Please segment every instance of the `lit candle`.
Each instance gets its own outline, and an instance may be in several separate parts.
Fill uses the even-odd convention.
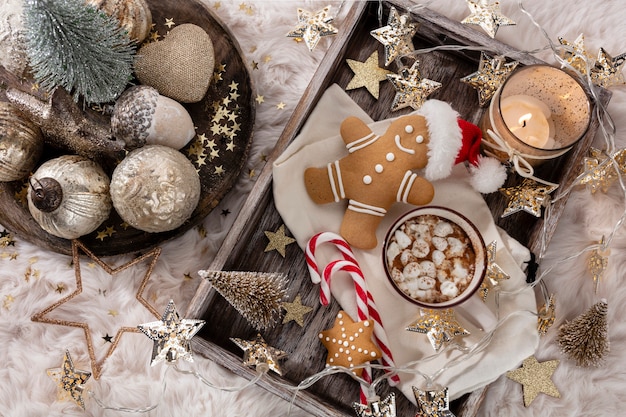
[[[536,148],[545,149],[553,148],[555,144],[553,137],[553,133],[554,129],[551,117],[551,112],[547,105],[535,98],[527,95],[515,95],[502,98],[500,105],[502,117],[509,130],[517,137],[526,143]]]

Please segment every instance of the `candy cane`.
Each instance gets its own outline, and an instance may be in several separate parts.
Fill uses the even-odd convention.
[[[340,236],[331,232],[325,232],[314,235],[309,241],[305,250],[306,259],[312,282],[320,284],[320,302],[326,306],[331,298],[330,281],[332,274],[340,270],[348,270],[355,284],[355,290],[357,294],[357,307],[360,320],[372,318],[374,322],[374,333],[375,339],[383,354],[381,361],[385,366],[394,367],[394,361],[382,323],[381,319],[372,296],[367,289],[363,274],[349,244]],[[324,268],[324,279],[321,279],[315,255],[317,248],[324,243],[332,243],[342,254],[345,260],[332,262]],[[398,375],[391,375],[389,383],[393,386],[400,382]]]

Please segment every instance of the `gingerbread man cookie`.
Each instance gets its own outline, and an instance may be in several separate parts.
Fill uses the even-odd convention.
[[[304,181],[308,195],[317,205],[348,200],[348,204],[339,232],[347,242],[355,248],[368,249],[377,247],[376,231],[380,222],[394,203],[399,202],[415,205],[425,205],[432,201],[435,191],[431,182],[449,176],[455,163],[468,161],[473,178],[469,181],[478,192],[492,192],[497,190],[507,176],[498,160],[482,163],[493,158],[484,158],[478,155],[482,133],[478,127],[462,119],[447,103],[436,100],[429,100],[416,112],[393,120],[383,135],[376,134],[361,120],[355,117],[345,118],[340,127],[340,133],[348,151],[347,155],[322,167],[308,167],[304,173]],[[480,169],[484,164],[489,169]]]

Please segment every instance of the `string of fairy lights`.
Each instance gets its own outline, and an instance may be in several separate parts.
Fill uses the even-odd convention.
[[[437,380],[444,372],[484,351],[498,330],[509,321],[519,316],[539,317],[539,323],[551,322],[548,311],[554,306],[554,295],[548,292],[546,281],[552,271],[561,264],[569,262],[589,252],[602,252],[607,250],[626,219],[626,204],[623,213],[614,225],[610,233],[579,251],[556,261],[549,268],[541,269],[541,262],[545,256],[548,244],[544,232],[537,258],[540,270],[534,281],[514,290],[503,290],[498,286],[494,287],[497,322],[494,328],[487,332],[472,346],[464,346],[453,340],[435,354],[398,366],[385,366],[376,364],[358,365],[356,369],[367,366],[384,372],[369,382],[358,376],[350,369],[338,366],[330,366],[294,385],[272,381],[271,383],[293,392],[288,414],[295,403],[298,392],[305,390],[326,377],[337,374],[346,374],[363,386],[368,387],[368,404],[355,403],[354,408],[359,416],[395,416],[394,395],[382,400],[378,398],[377,389],[384,380],[395,374],[412,374],[421,376],[424,380],[425,389],[414,388],[418,406],[424,406],[423,401],[440,401],[437,410],[445,410],[447,406],[447,388],[438,385]],[[594,62],[587,55],[577,53],[569,43],[555,44],[545,30],[523,6],[522,1],[517,0],[518,7],[544,37],[548,46],[523,53],[534,54],[547,50],[551,51],[554,58],[561,67],[579,73],[594,102],[594,116],[598,121],[605,148],[600,153],[606,159],[604,167],[613,171],[626,203],[626,187],[622,174],[625,168],[619,159],[620,154],[616,153],[615,142],[616,127],[609,113],[600,100],[599,88],[591,77]],[[142,330],[156,343],[153,358],[154,366],[157,343],[162,357],[158,362],[165,362],[169,366],[163,377],[163,383],[160,399],[164,397],[167,381],[165,377],[171,369],[180,374],[193,376],[203,384],[213,389],[232,392],[242,391],[255,384],[271,371],[278,371],[268,366],[268,358],[261,355],[250,360],[245,364],[256,367],[257,375],[244,385],[230,387],[218,386],[195,370],[181,368],[177,363],[177,355],[169,356],[167,349],[174,349],[183,354],[190,354],[185,359],[191,360],[190,340],[199,329],[201,321],[182,319],[164,313],[163,320],[151,324],[154,332],[151,337],[146,324]],[[95,391],[84,389],[87,372],[76,370],[67,351],[59,376],[59,384],[65,384],[72,400],[84,408],[83,393],[87,392],[100,408],[129,413],[146,413],[158,407],[159,403],[139,408],[107,405],[100,399]],[[503,317],[499,316],[501,295],[513,296],[538,286],[546,304],[539,312],[527,310],[515,311]],[[591,175],[595,175],[598,167],[586,168],[572,182],[555,197],[547,199],[543,204],[545,220],[544,229],[549,224],[554,204],[565,198]],[[483,46],[443,45],[412,51],[408,54],[415,58],[422,54],[438,51],[468,50],[486,52]],[[417,366],[448,355],[453,350],[461,352],[460,356],[449,359],[436,371],[430,374],[420,371]],[[256,342],[255,348],[263,350],[271,358],[273,353],[280,353],[262,340]],[[171,330],[184,330],[168,346],[163,340]],[[407,16],[427,7],[429,4],[419,4],[407,9]],[[321,17],[327,26],[333,20],[327,7]],[[379,25],[383,25],[383,3],[379,0],[378,15]],[[573,65],[571,58],[575,55],[583,61],[583,67]],[[541,181],[530,172],[517,170],[518,174]],[[317,43],[317,39],[307,44],[311,50]],[[299,28],[296,32],[302,36],[306,33]],[[373,403],[378,408],[378,414],[373,412]],[[492,28],[494,37],[498,26]],[[512,24],[504,19],[502,24]],[[326,35],[334,34],[329,31]]]

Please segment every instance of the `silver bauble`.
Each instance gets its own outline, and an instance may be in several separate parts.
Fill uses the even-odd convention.
[[[111,181],[111,196],[113,205],[122,219],[134,228],[147,232],[156,233],[176,229],[189,219],[199,202],[201,188],[199,176],[193,164],[179,151],[160,145],[147,145],[129,153],[114,170]]]
[[[86,158],[75,155],[64,155],[45,162],[37,170],[29,180],[30,189],[27,194],[29,210],[32,216],[43,229],[52,235],[67,239],[74,239],[90,233],[97,229],[109,216],[111,208],[111,201],[109,193],[109,178],[98,164]]]
[[[21,112],[9,103],[5,102],[0,102],[0,180],[5,182],[18,180],[24,178],[31,173],[33,169],[38,162],[43,150],[43,136],[38,126],[32,122]]]

